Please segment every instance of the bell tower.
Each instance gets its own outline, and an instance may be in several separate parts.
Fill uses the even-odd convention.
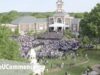
[[[63,6],[64,2],[61,0],[59,0],[56,2],[57,8],[56,12],[64,12]]]

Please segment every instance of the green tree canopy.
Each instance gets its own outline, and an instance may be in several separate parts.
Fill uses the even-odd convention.
[[[81,27],[80,31],[81,29],[80,34],[82,34],[84,36],[88,36],[90,38],[100,38],[100,4],[97,4],[96,7],[93,7],[95,8],[90,11],[92,12],[86,13],[84,14],[84,18],[82,19],[80,23],[80,29]]]
[[[1,26],[0,24],[0,58],[2,59],[15,60],[19,60],[20,56],[19,46],[15,41],[10,38],[11,34],[11,33],[10,29],[4,26]]]
[[[13,11],[8,12],[10,13],[3,14],[5,13],[2,14],[1,23],[9,23],[13,20],[17,18],[19,15],[19,13],[18,12],[13,10]]]

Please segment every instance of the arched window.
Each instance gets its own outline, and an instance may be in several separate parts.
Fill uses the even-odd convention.
[[[57,21],[57,23],[62,23],[62,19],[60,18],[58,18]]]

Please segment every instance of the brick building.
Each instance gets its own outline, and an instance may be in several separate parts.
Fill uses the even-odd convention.
[[[23,16],[16,19],[11,22],[12,25],[18,25],[16,26],[19,30],[19,33],[25,33],[31,31],[37,31],[38,32],[45,31],[49,30],[47,31],[62,31],[68,29],[70,29],[74,34],[75,32],[75,34],[79,32],[79,25],[80,19],[75,18],[71,16],[67,13],[65,12],[63,8],[64,4],[65,3],[61,0],[59,0],[56,2],[57,8],[55,14],[53,16],[46,18],[36,18],[32,16]]]

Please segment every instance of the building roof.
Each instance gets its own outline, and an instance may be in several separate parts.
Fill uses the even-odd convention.
[[[37,21],[36,22],[40,23],[43,22],[47,22],[47,18],[39,18],[35,20]]]
[[[74,26],[75,25],[79,24],[80,20],[80,19],[74,18],[74,20],[73,18],[71,22]]]
[[[38,19],[32,16],[23,16],[21,17],[20,17],[12,21],[11,24],[15,24],[16,25],[26,23],[30,24],[31,23],[36,23],[39,22],[37,23],[42,22],[47,22],[47,20],[48,19],[44,18],[39,19],[41,18]]]
[[[11,23],[17,25],[17,24],[26,23],[32,23],[36,21],[36,18],[35,18],[31,16],[22,16],[24,17],[20,17],[12,21]]]

